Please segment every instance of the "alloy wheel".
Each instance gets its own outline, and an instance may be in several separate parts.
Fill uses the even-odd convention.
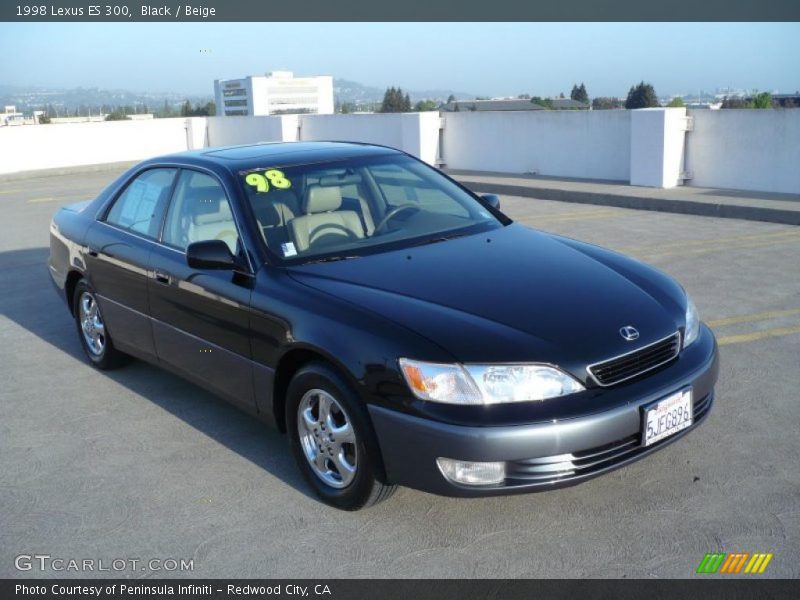
[[[79,300],[79,315],[82,333],[88,349],[96,357],[102,356],[106,346],[105,326],[95,297],[90,292],[83,292]]]
[[[320,389],[311,389],[304,394],[298,406],[297,425],[300,442],[305,457],[314,474],[326,484],[334,488],[341,489],[347,487],[356,476],[358,461],[355,432],[351,421],[341,404],[329,393]]]

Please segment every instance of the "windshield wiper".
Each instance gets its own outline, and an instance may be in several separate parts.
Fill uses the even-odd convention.
[[[345,255],[343,256],[334,256],[324,257],[312,260],[302,263],[303,265],[314,264],[320,263],[333,262],[358,258],[358,255]]]
[[[410,247],[426,245],[438,243],[451,240],[456,238],[463,237],[468,234],[454,234],[452,235],[448,235],[440,236],[423,240],[417,243],[411,244]]]

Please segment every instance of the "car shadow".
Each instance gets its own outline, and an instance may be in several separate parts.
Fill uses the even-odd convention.
[[[114,371],[96,371],[152,402],[211,438],[252,462],[309,497],[314,497],[297,469],[287,445],[285,436],[199,387],[171,373],[142,361],[134,360],[132,363]],[[74,323],[63,300],[57,294],[47,270],[48,248],[38,247],[0,253],[0,268],[6,281],[11,283],[0,297],[0,314],[60,351],[66,353],[90,368],[79,342]]]

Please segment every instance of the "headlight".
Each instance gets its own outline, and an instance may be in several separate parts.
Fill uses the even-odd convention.
[[[687,293],[687,304],[685,320],[686,323],[684,337],[684,347],[686,347],[696,340],[699,334],[700,322],[696,307]]]
[[[555,367],[537,364],[517,365],[469,365],[428,363],[401,358],[399,362],[404,378],[415,396],[423,400],[462,405],[481,405],[540,400],[576,393],[585,389],[578,381]]]

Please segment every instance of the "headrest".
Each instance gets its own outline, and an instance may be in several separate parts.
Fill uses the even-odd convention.
[[[218,203],[218,212],[204,213],[199,214],[194,217],[194,223],[198,225],[211,223],[232,221],[231,209],[227,201],[222,201],[220,197],[217,201]]]
[[[305,213],[309,214],[327,212],[338,210],[341,206],[342,202],[342,197],[341,188],[337,186],[329,186],[323,187],[316,185],[311,185],[307,189],[305,197],[304,208]]]

